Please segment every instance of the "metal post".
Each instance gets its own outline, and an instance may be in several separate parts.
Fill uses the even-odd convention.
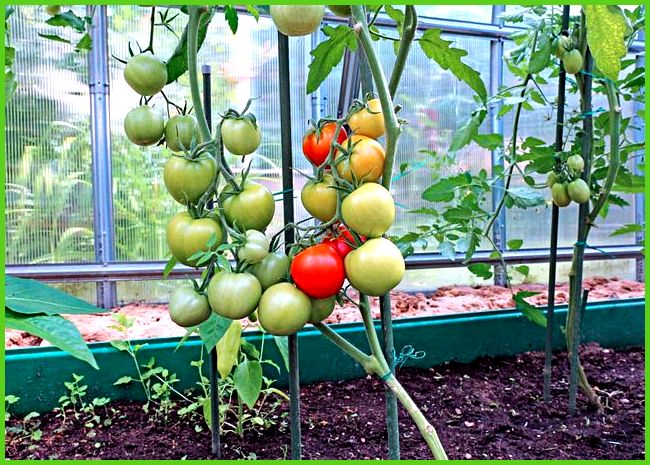
[[[638,112],[644,109],[644,103],[635,100],[634,107],[634,117],[635,125],[638,129],[633,132],[633,137],[635,142],[643,142],[645,139],[645,122],[643,118],[637,116]],[[644,193],[635,194],[634,204],[635,210],[635,223],[641,225],[645,225],[645,198]],[[645,266],[644,257],[640,256],[636,261],[636,280],[640,282],[645,282]],[[644,152],[640,151],[634,162],[634,173],[641,176],[643,173],[640,168],[640,165],[644,164],[645,160]],[[645,237],[643,230],[636,233],[635,242],[638,245],[643,245]],[[637,55],[636,60],[636,68],[645,67],[645,55]]]
[[[294,222],[293,166],[291,128],[289,50],[288,37],[278,31],[279,81],[279,93],[282,155],[282,167],[284,222],[286,224]],[[291,460],[301,460],[300,396],[298,342],[296,334],[288,336],[289,362],[289,381],[291,433]],[[287,228],[284,237],[286,246],[294,242],[294,232],[292,228]]]
[[[116,255],[112,190],[112,174],[110,132],[108,49],[107,44],[107,6],[87,7],[87,9],[89,16],[95,10],[90,33],[93,45],[88,58],[90,106],[90,128],[92,159],[92,172],[95,260],[100,263],[105,264],[115,261]],[[117,306],[116,283],[107,281],[99,281],[97,285],[97,305],[105,309]]]
[[[218,375],[218,358],[216,346],[210,350],[209,359],[210,407],[211,452],[217,460],[221,458],[221,452],[219,410]],[[211,111],[212,107],[211,94],[211,69],[210,65],[204,64],[202,67],[203,95],[203,108],[208,126],[211,130],[212,126]],[[208,208],[212,208],[212,201]]]
[[[550,249],[549,262],[548,295],[548,301],[546,321],[545,360],[543,371],[543,398],[545,402],[550,402],[551,396],[552,365],[555,298],[557,259],[557,255],[559,228],[559,207],[553,203],[552,208]],[[560,65],[560,72],[558,80],[557,109],[555,144],[555,151],[559,152],[563,150],[564,130],[564,120],[566,85],[566,73],[561,62]],[[563,9],[562,24],[562,32],[566,32],[569,26],[570,6],[566,4]]]
[[[491,95],[496,95],[503,84],[503,54],[504,46],[502,37],[494,37],[490,43],[490,69],[489,86]],[[492,233],[495,246],[503,253],[506,249],[506,211],[502,208],[494,223]],[[503,120],[498,116],[501,106],[500,102],[493,102],[489,109],[491,133],[503,134]],[[506,286],[506,269],[500,264],[495,264],[494,269],[494,284],[500,286]],[[492,192],[492,206],[497,205],[503,192],[504,186],[502,178],[494,184]],[[498,17],[506,8],[502,5],[493,5],[492,10],[492,23],[503,28],[503,21]],[[492,171],[496,166],[504,167],[504,162],[501,151],[497,150],[491,150]]]
[[[359,55],[361,48],[360,48],[355,52],[351,52],[347,48],[344,54],[341,79],[338,107],[338,112],[337,117],[342,117],[346,112],[352,101],[358,97],[360,88],[359,73],[360,66],[359,59]]]

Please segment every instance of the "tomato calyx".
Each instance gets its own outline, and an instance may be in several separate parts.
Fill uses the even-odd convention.
[[[255,115],[252,113],[248,112],[253,101],[257,99],[258,97],[248,99],[248,100],[244,108],[241,112],[231,108],[222,114],[220,114],[223,120],[229,119],[236,120],[242,120],[250,122],[255,130],[259,129]]]

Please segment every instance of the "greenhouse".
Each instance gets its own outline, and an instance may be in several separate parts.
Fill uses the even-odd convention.
[[[5,5],[4,220],[5,268],[4,457],[9,460],[399,460],[645,460],[645,5],[265,5]]]

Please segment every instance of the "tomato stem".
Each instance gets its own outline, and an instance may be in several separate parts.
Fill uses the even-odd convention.
[[[323,335],[356,361],[363,366],[364,370],[369,374],[377,374],[374,357],[367,355],[330,328],[327,324],[321,322],[314,324],[314,327],[320,331]]]

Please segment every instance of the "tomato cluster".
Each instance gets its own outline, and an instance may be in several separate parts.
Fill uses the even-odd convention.
[[[567,73],[574,75],[579,73],[583,66],[583,57],[579,50],[575,48],[575,43],[573,39],[564,35],[560,35],[553,40],[552,45],[552,49],[555,55],[562,60],[563,66]]]
[[[590,199],[591,195],[591,191],[588,185],[580,176],[585,167],[584,159],[579,154],[574,154],[567,157],[565,161],[559,166],[557,170],[550,171],[547,176],[547,185],[551,190],[551,194],[554,204],[560,207],[568,207],[572,201],[579,204],[587,203]]]

